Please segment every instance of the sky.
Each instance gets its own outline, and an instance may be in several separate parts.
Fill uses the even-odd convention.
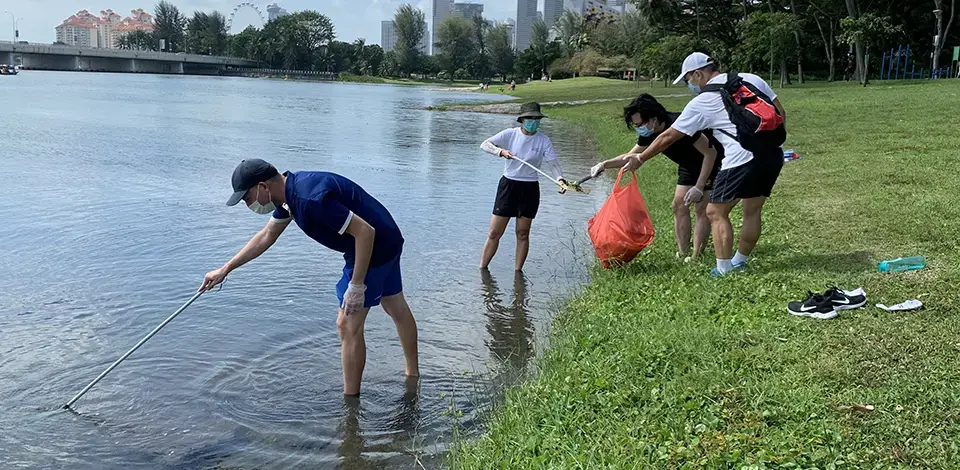
[[[122,16],[128,16],[131,9],[142,8],[152,14],[155,0],[0,0],[0,11],[4,12],[0,19],[0,40],[9,41],[13,39],[13,19],[8,12],[12,12],[19,19],[20,40],[41,43],[51,43],[55,41],[55,27],[72,14],[84,9],[96,14],[105,9],[112,9]],[[368,43],[379,43],[381,21],[392,18],[397,8],[404,3],[410,3],[424,11],[429,26],[431,22],[431,0],[278,0],[279,5],[289,11],[313,9],[330,17],[334,23],[338,40],[351,42],[358,38],[365,38]],[[228,15],[241,0],[169,0],[189,16],[196,10],[209,11],[218,10]],[[485,7],[484,16],[489,19],[502,20],[516,17],[516,0],[464,0],[473,3],[482,3]],[[233,32],[240,32],[246,25],[258,22],[256,13],[248,9],[237,12]],[[275,0],[242,0],[256,4],[266,16],[265,7]],[[542,10],[542,0],[539,5]]]

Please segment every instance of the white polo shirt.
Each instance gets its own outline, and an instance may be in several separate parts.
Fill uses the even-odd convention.
[[[722,130],[732,135],[737,136],[736,126],[730,121],[728,113],[725,108],[720,93],[716,92],[704,92],[693,98],[685,107],[680,115],[671,127],[676,130],[688,136],[692,136],[697,132],[705,129]],[[753,159],[753,154],[745,149],[733,138],[722,132],[714,132],[713,135],[724,148],[724,156],[722,163],[721,170],[726,170],[740,166],[747,163]],[[761,77],[748,73],[739,73],[740,78],[754,86],[772,100],[776,98],[774,91]],[[709,80],[708,84],[724,84],[727,80],[727,74],[723,73]]]

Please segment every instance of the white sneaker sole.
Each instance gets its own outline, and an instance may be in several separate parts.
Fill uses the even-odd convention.
[[[866,303],[866,298],[865,300],[857,304],[835,305],[834,304],[834,309],[838,311],[845,310],[850,310],[857,309],[863,307]]]
[[[794,311],[788,308],[787,310],[791,315],[798,316],[807,317],[817,319],[826,320],[836,318],[838,314],[836,310],[829,312],[822,313],[818,312],[800,312]]]

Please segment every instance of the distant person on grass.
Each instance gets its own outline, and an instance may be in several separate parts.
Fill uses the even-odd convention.
[[[522,160],[538,168],[546,167],[548,172],[565,184],[562,172],[551,139],[539,131],[541,120],[544,116],[538,103],[527,103],[521,106],[521,112],[517,120],[522,126],[507,129],[484,141],[480,148],[486,152],[506,159],[503,175],[499,183],[487,240],[483,249],[480,269],[486,269],[498,250],[500,240],[510,220],[515,218],[517,243],[516,250],[515,270],[521,272],[529,251],[529,238],[532,222],[538,212],[540,201],[539,173],[516,160]]]
[[[722,158],[722,148],[709,130],[695,132],[692,136],[684,136],[663,150],[663,154],[678,165],[678,178],[672,205],[675,223],[675,233],[678,250],[676,256],[687,261],[691,246],[691,226],[690,205],[694,205],[696,216],[692,259],[698,259],[703,252],[710,234],[711,225],[707,215],[707,203],[714,179],[719,171]],[[619,168],[625,165],[631,155],[641,153],[676,121],[680,114],[669,112],[650,94],[642,94],[625,107],[623,115],[626,125],[637,132],[638,140],[630,152],[600,163],[592,168],[591,175],[597,178],[606,168]]]
[[[249,241],[246,246],[222,267],[206,274],[199,290],[209,290],[222,283],[230,272],[261,255],[272,246],[291,221],[295,221],[304,233],[329,249],[343,253],[346,264],[336,290],[340,305],[337,324],[342,346],[342,364],[345,395],[359,395],[366,354],[364,335],[365,319],[370,308],[382,304],[384,311],[393,319],[399,335],[405,361],[406,376],[418,376],[417,325],[402,292],[400,261],[404,240],[397,225],[386,208],[354,182],[342,176],[325,172],[287,172],[280,174],[274,166],[260,159],[247,159],[237,166],[232,177],[233,194],[226,203],[231,206],[243,200],[248,208],[260,215],[272,215],[266,226]]]
[[[766,200],[770,195],[783,165],[783,148],[770,149],[763,154],[755,154],[745,149],[737,139],[742,137],[733,123],[718,88],[730,85],[727,74],[720,74],[713,60],[705,54],[697,52],[690,55],[683,61],[681,74],[674,83],[684,81],[697,96],[687,104],[678,118],[640,154],[628,156],[625,166],[629,170],[640,167],[643,163],[685,137],[710,128],[724,149],[721,170],[716,177],[707,212],[711,221],[717,265],[710,275],[720,277],[735,269],[741,271],[746,269],[746,262],[760,238],[762,227],[761,211]],[[775,93],[763,79],[753,74],[739,74],[743,86],[754,90],[770,103],[781,118],[785,119],[785,113]],[[743,217],[738,251],[733,255],[733,234],[729,214],[741,200]]]

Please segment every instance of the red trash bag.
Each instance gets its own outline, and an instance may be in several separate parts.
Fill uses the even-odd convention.
[[[588,223],[588,232],[598,257],[601,261],[604,268],[609,268],[614,265],[626,263],[632,260],[654,240],[654,227],[644,200],[639,190],[635,173],[631,172],[632,183],[624,186],[620,184],[625,170],[620,170],[612,193],[598,212]]]

